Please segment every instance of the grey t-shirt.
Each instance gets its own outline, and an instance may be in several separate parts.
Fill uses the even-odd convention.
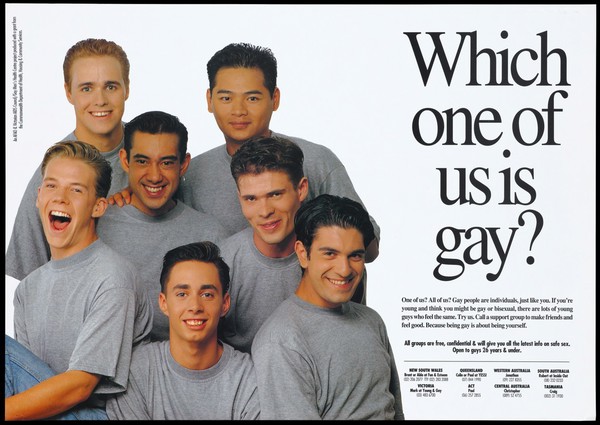
[[[5,258],[5,274],[20,280],[36,269],[50,260],[50,250],[46,240],[36,203],[38,189],[42,182],[41,168],[40,164],[29,181],[20,203],[15,220]],[[120,165],[119,151],[123,146],[123,139],[116,148],[109,152],[103,152],[102,154],[112,167],[112,180],[109,195],[118,192],[128,185],[128,177]],[[77,140],[73,132],[66,136],[63,140]]]
[[[256,335],[252,347],[252,354],[258,380],[261,409],[261,419],[276,420],[363,420],[404,419],[401,400],[399,379],[391,347],[383,320],[374,310],[361,304],[348,302],[335,309],[320,308],[304,301],[294,294],[282,303],[264,324]]]
[[[242,213],[237,194],[237,187],[230,168],[231,158],[224,144],[194,157],[191,162],[182,185],[181,190],[184,202],[197,210],[205,212],[216,217],[231,234],[235,233],[249,226],[248,222]],[[272,134],[286,138],[296,143],[302,149],[304,156],[304,173],[309,182],[309,191],[306,201],[324,193],[347,197],[362,203],[343,164],[329,148],[306,140],[277,133]],[[378,241],[380,240],[380,230],[375,220],[371,218]]]
[[[238,352],[227,344],[223,344],[223,353],[217,364],[206,370],[190,370],[177,363],[171,355],[169,341],[162,341],[141,345],[134,350],[127,391],[107,400],[106,410],[110,420],[248,420],[259,419],[260,409],[258,399],[255,371],[249,354]]]
[[[231,301],[230,310],[220,322],[222,339],[240,351],[250,352],[252,341],[259,328],[280,303],[294,293],[301,278],[301,268],[295,253],[283,258],[269,258],[260,253],[253,242],[253,229],[249,227],[222,241],[221,250],[223,258],[230,268],[231,281],[229,290]]]
[[[107,394],[125,391],[133,345],[142,341],[151,331],[152,311],[145,293],[140,290],[135,267],[99,239],[81,251],[64,259],[52,260],[33,272],[20,282],[15,291],[14,300],[14,338],[44,361],[58,374],[70,370],[79,370],[103,376],[95,390],[94,394]]]
[[[168,319],[160,309],[158,302],[160,290],[160,276],[164,255],[173,248],[190,243],[202,241],[210,241],[217,244],[227,236],[227,232],[214,217],[197,211],[179,201],[172,210],[158,217],[153,217],[145,214],[130,204],[122,207],[110,205],[104,215],[98,220],[97,233],[102,240],[125,258],[132,262],[138,270],[142,286],[147,293],[154,311],[154,323],[150,337],[154,340],[165,340],[169,338],[169,324]]]

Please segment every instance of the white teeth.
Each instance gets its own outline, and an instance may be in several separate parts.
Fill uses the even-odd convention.
[[[145,186],[146,190],[147,190],[152,193],[157,193],[162,190],[162,187],[153,187]]]
[[[66,218],[70,218],[72,217],[68,214],[60,211],[51,211],[50,214],[54,216],[62,217]]]
[[[350,281],[346,280],[337,280],[329,279],[331,283],[333,283],[335,285],[343,285],[348,283]]]
[[[101,117],[108,116],[109,114],[109,112],[92,112],[92,115],[96,117]]]
[[[186,323],[192,326],[197,326],[202,324],[206,321],[202,320],[186,320]]]

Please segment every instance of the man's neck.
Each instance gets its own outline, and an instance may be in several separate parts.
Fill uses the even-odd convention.
[[[229,155],[232,156],[237,152],[244,142],[242,142],[226,138],[225,145],[226,145],[226,149]]]
[[[205,344],[199,344],[191,342],[187,343],[183,342],[182,343],[174,344],[172,339],[170,342],[170,352],[176,362],[187,369],[196,370],[205,370],[217,364],[221,357],[224,350],[222,345],[218,343],[216,337],[215,340]]]
[[[289,235],[284,240],[279,243],[275,244],[268,243],[264,241],[254,232],[253,235],[253,240],[256,247],[260,253],[269,258],[285,258],[294,253],[294,247],[296,239],[295,234],[293,233]]]
[[[98,239],[98,236],[95,231],[95,224],[91,232],[87,234],[83,239],[82,237],[83,242],[78,243],[77,246],[63,247],[56,247],[50,246],[51,260],[62,260],[66,258],[70,257],[82,251],[88,247]]]
[[[83,128],[76,128],[74,132],[75,137],[79,140],[84,141],[96,147],[101,152],[108,152],[112,151],[118,147],[122,140],[124,135],[123,126],[121,126],[108,134],[99,134],[93,133]]]
[[[131,196],[131,202],[130,204],[144,214],[148,216],[154,217],[158,217],[168,213],[172,210],[177,206],[177,200],[171,199],[164,204],[160,209],[151,209],[146,206],[142,201],[133,194]]]
[[[225,143],[227,151],[230,156],[233,156],[237,151],[245,142],[245,140],[242,141],[233,139],[228,137],[225,137]],[[265,137],[271,137],[273,133],[271,130],[268,130],[266,134],[262,136]]]

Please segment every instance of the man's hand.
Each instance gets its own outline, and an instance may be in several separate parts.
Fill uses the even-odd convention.
[[[132,192],[130,188],[126,187],[119,192],[117,192],[112,195],[108,197],[108,203],[112,205],[116,205],[122,207],[131,203],[131,196]]]

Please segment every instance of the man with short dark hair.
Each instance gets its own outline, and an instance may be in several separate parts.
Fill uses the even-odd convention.
[[[250,226],[224,240],[221,244],[223,256],[231,269],[231,307],[222,324],[222,338],[237,349],[246,352],[250,352],[252,341],[260,326],[279,304],[295,291],[301,271],[294,249],[295,238],[294,227],[294,215],[307,195],[309,183],[303,172],[303,152],[294,142],[278,137],[255,138],[244,143],[232,157],[231,172],[237,184],[239,201],[242,211]]]
[[[159,279],[163,256],[169,250],[182,244],[205,240],[217,243],[227,236],[227,232],[214,217],[195,210],[176,199],[176,195],[189,164],[190,155],[187,151],[188,133],[186,128],[177,117],[162,111],[150,111],[141,114],[128,122],[125,128],[124,145],[120,152],[121,165],[128,178],[128,185],[132,192],[130,204],[122,207],[110,205],[98,225],[98,234],[103,241],[129,260],[137,267],[141,282],[147,292],[154,310],[154,323],[150,337],[154,340],[166,340],[169,336],[168,320],[160,310],[158,301],[160,292],[156,283]]]
[[[374,236],[368,213],[359,203],[346,198],[323,194],[304,204],[297,212],[295,222],[296,235],[295,250],[302,268],[302,275],[296,292],[281,303],[256,334],[251,351],[258,379],[262,419],[281,420],[363,420],[404,419],[398,374],[385,325],[379,314],[369,307],[350,301],[364,273],[366,247]]]
[[[208,241],[184,245],[173,249],[165,254],[160,279],[160,309],[169,319],[170,340],[153,342],[136,348],[133,354],[127,391],[107,401],[107,412],[110,419],[141,420],[247,420],[258,419],[260,412],[254,368],[249,354],[240,352],[229,345],[218,340],[217,331],[220,319],[229,309],[229,268],[220,256],[219,247]]]

